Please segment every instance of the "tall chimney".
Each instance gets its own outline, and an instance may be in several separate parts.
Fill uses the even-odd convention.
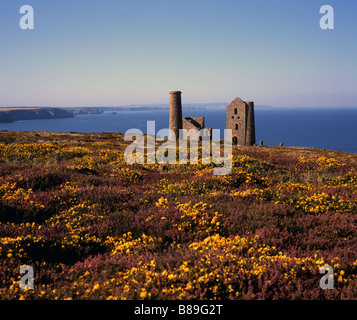
[[[170,106],[169,125],[169,129],[173,130],[172,131],[172,134],[168,135],[170,140],[179,139],[179,130],[182,129],[182,112],[181,91],[171,91],[170,94]]]

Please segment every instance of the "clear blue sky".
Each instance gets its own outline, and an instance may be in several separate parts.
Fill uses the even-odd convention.
[[[357,0],[268,0],[100,0],[0,0],[0,106],[96,106],[153,103],[167,103],[169,90],[182,90],[184,103],[229,102],[238,96],[245,100],[252,100],[261,105],[286,106],[357,106]],[[35,30],[21,30],[19,26],[19,9],[24,4],[32,5],[35,12]],[[335,30],[323,30],[319,28],[320,7],[326,4],[333,5],[335,12]]]

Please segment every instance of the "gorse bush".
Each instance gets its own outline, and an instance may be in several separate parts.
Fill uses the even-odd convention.
[[[0,295],[1,299],[357,299],[357,156],[317,149],[238,147],[233,148],[233,170],[228,176],[214,176],[212,165],[126,165],[123,155],[126,145],[121,134],[29,133],[2,132],[0,142]],[[35,273],[35,290],[21,290],[19,284],[20,276],[19,267],[24,264],[32,266]],[[321,275],[318,271],[326,263],[334,268],[335,290],[322,290],[319,285]]]

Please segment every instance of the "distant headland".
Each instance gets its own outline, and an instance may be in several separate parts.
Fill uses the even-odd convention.
[[[24,120],[52,119],[73,118],[77,114],[96,114],[104,112],[95,108],[84,108],[86,107],[69,108],[63,109],[65,108],[43,107],[10,107],[6,108],[0,108],[0,123],[10,123],[15,121]]]

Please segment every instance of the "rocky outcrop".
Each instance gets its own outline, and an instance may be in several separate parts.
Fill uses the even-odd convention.
[[[50,119],[70,118],[75,117],[73,113],[62,109],[56,108],[6,108],[0,109],[0,123],[7,123],[22,120]]]

